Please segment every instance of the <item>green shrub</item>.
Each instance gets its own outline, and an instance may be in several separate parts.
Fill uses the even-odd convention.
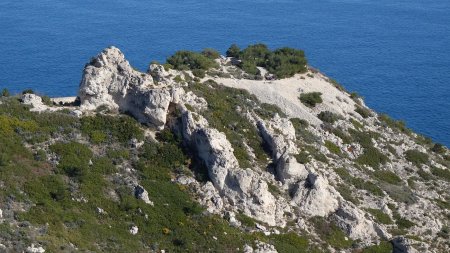
[[[239,67],[249,74],[255,75],[259,75],[259,71],[256,67],[263,67],[278,78],[283,78],[290,77],[298,73],[302,73],[306,71],[307,61],[303,52],[304,51],[286,47],[278,49],[272,52],[265,44],[256,44],[254,45],[250,45],[240,52],[238,47],[233,44],[227,52],[227,56],[238,57],[240,61]]]
[[[206,48],[202,50],[201,54],[210,59],[214,60],[219,58],[220,57],[220,53],[216,50],[211,48]]]
[[[295,118],[291,118],[290,120],[296,130],[299,129],[303,129],[308,127],[309,125],[308,121],[307,121],[303,119]]]
[[[229,57],[231,57],[238,58],[240,53],[240,49],[236,44],[232,44],[226,52],[226,56]]]
[[[173,80],[177,83],[179,83],[183,82],[183,80],[180,75],[176,75],[178,76],[175,76]]]
[[[392,184],[397,184],[401,182],[402,182],[401,178],[399,177],[394,173],[390,171],[386,170],[378,170],[373,173],[376,178],[382,181]]]
[[[340,128],[334,128],[332,131],[333,134],[340,138],[342,138],[340,139],[344,142],[342,143],[349,144],[352,142],[352,137],[347,134]]]
[[[306,66],[307,62],[303,51],[291,48],[284,47],[276,50],[268,56],[266,61],[263,67],[265,67],[269,72],[274,74],[278,78],[285,78],[290,77],[298,73],[302,73],[306,72],[307,68]]]
[[[321,97],[322,93],[318,92],[310,92],[308,93],[302,93],[299,98],[302,103],[309,107],[315,107],[316,104],[324,102],[323,101]]]
[[[325,146],[331,153],[339,155],[340,153],[341,155],[341,150],[337,145],[330,141],[326,140],[325,142]]]
[[[259,116],[264,119],[269,119],[273,118],[277,113],[280,117],[284,117],[286,116],[284,113],[277,105],[265,103],[261,103],[259,108],[257,108],[254,110],[258,115]]]
[[[373,168],[379,168],[380,165],[384,164],[389,161],[389,158],[379,151],[377,148],[373,147],[368,147],[370,148],[365,148],[363,154],[359,156],[356,160],[356,162],[360,164],[367,165]]]
[[[195,52],[191,51],[177,51],[175,54],[167,59],[167,63],[171,65],[176,69],[181,70],[197,70],[195,69],[207,70],[211,68],[217,67],[217,63],[213,60],[200,53]]]
[[[193,69],[192,72],[195,77],[204,78],[206,74],[205,70],[201,69]]]
[[[318,118],[324,122],[326,122],[332,124],[336,121],[342,118],[338,115],[329,111],[323,111],[318,114]]]
[[[422,164],[426,164],[428,161],[428,155],[424,153],[414,149],[412,150],[406,150],[404,154],[406,159],[414,164],[414,165],[419,166]]]
[[[261,75],[260,74],[260,70],[258,69],[256,64],[252,62],[248,61],[244,61],[240,63],[239,67],[244,71],[249,74],[257,76]]]
[[[380,210],[378,209],[374,209],[368,208],[367,211],[375,217],[377,221],[383,224],[392,224],[393,222],[390,217],[390,216],[386,214]]]
[[[302,164],[306,164],[307,163],[311,160],[309,154],[307,152],[303,151],[302,150],[299,154],[295,155],[295,157],[298,163]]]
[[[356,112],[362,116],[363,118],[367,118],[372,116],[372,114],[370,110],[361,106],[359,106],[355,109],[355,113]]]
[[[10,93],[8,89],[4,88],[2,91],[1,96],[4,97],[9,97],[10,95]]]
[[[354,191],[353,191],[347,186],[343,184],[338,184],[336,188],[336,189],[341,195],[344,199],[353,203],[356,205],[359,205],[360,203],[359,199],[356,197]]]

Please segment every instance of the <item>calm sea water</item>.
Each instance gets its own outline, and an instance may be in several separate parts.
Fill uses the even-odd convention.
[[[119,46],[135,67],[144,71],[151,60],[162,61],[179,49],[199,50],[205,47],[212,47],[224,52],[232,42],[245,47],[249,43],[262,42],[272,47],[289,46],[304,49],[311,64],[343,84],[348,90],[356,91],[364,96],[368,105],[380,112],[385,112],[396,118],[405,120],[411,128],[450,147],[450,2],[446,0],[320,0],[313,1],[295,0],[232,0],[186,1],[160,0],[147,1],[127,0],[46,0],[32,1],[0,0],[0,88],[6,87],[16,93],[28,87],[51,96],[70,96],[76,94],[84,64],[106,46],[112,45]]]

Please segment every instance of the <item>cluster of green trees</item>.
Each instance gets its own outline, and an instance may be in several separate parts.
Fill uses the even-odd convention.
[[[264,67],[277,78],[285,78],[290,77],[298,73],[306,72],[307,68],[307,61],[305,57],[304,51],[287,47],[280,48],[272,51],[264,44],[259,44],[251,45],[242,50],[234,43],[226,52],[227,57],[233,57],[240,60],[239,67],[249,74],[256,75],[260,75],[260,71],[256,67]]]

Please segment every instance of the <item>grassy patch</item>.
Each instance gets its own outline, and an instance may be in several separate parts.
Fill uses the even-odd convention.
[[[329,111],[321,111],[317,116],[318,118],[324,122],[332,124],[338,120],[343,118],[340,115],[333,113]]]

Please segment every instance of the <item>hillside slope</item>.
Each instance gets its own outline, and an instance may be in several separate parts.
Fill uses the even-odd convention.
[[[85,65],[77,99],[44,99],[29,92],[19,97],[0,97],[0,214],[1,222],[0,247],[6,251],[51,252],[293,252],[448,252],[450,248],[449,238],[450,200],[450,153],[448,149],[412,132],[401,123],[370,110],[356,94],[347,92],[335,82],[312,68],[291,68],[289,73],[269,62],[246,66],[243,52],[237,57],[210,57],[206,64],[195,55],[185,52],[168,60],[171,65],[151,64],[146,74],[133,69],[119,49],[110,46]],[[179,65],[195,58],[196,67]],[[266,70],[291,77],[278,79]]]

